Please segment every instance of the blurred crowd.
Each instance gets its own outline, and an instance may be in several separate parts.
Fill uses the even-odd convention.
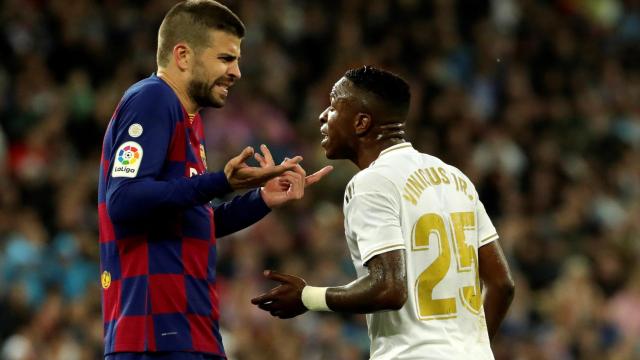
[[[347,69],[370,63],[396,72],[411,82],[413,98],[407,133],[417,149],[440,157],[470,175],[497,229],[517,283],[516,297],[493,348],[497,359],[640,359],[640,148],[640,0],[354,0],[332,1],[290,0],[223,0],[239,14],[249,29],[242,48],[242,79],[232,90],[226,108],[205,111],[209,170],[219,169],[246,145],[268,144],[277,159],[301,153],[308,173],[328,163],[321,150],[318,115],[327,106],[330,87]],[[124,89],[155,71],[156,33],[162,17],[175,0],[5,0],[0,3],[0,325],[0,359],[99,359],[103,355],[97,224],[97,175],[103,132]],[[219,240],[218,269],[223,337],[230,359],[366,359],[369,351],[364,317],[312,312],[292,320],[277,320],[251,306],[248,299],[273,285],[262,277],[262,269],[276,269],[301,275],[315,286],[343,285],[356,278],[343,236],[342,198],[344,186],[357,169],[343,160],[329,177],[307,190],[304,200],[272,213],[253,227]]]

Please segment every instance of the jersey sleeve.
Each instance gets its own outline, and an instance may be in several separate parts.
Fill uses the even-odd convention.
[[[496,230],[489,217],[482,202],[478,198],[476,208],[477,218],[478,240],[479,242],[478,247],[481,247],[490,243],[498,239],[499,237]]]
[[[181,109],[178,104],[172,105],[170,100],[164,100],[167,96],[157,89],[152,87],[129,97],[121,103],[118,113],[110,125],[113,139],[112,146],[114,150],[111,155],[106,194],[107,208],[113,222],[129,221],[150,216],[155,211],[164,209],[181,208],[205,204],[215,197],[222,196],[232,191],[223,172],[205,174],[189,178],[181,178],[162,180],[160,176],[165,163],[174,132],[181,115]]]
[[[214,207],[215,231],[216,238],[222,237],[243,229],[259,221],[271,211],[264,201],[260,193],[260,189],[255,189]]]
[[[382,253],[405,248],[405,244],[402,233],[399,215],[400,214],[399,193],[391,181],[376,173],[360,173],[348,186],[346,192],[346,198],[348,202],[345,207],[347,230],[356,240],[363,264],[367,263],[371,258]]]

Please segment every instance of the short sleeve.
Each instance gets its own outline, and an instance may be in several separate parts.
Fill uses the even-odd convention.
[[[358,174],[347,188],[346,196],[349,200],[345,207],[347,230],[355,238],[363,264],[376,255],[390,251],[405,248],[405,243],[401,232],[399,193],[391,181],[378,174],[370,172]]]
[[[496,230],[489,217],[482,202],[478,199],[476,207],[478,236],[479,243],[478,247],[481,247],[490,243],[498,239],[498,235]]]

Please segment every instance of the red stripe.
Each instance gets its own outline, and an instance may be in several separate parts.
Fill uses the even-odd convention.
[[[106,203],[101,203],[98,205],[99,225],[99,239],[100,243],[108,242],[115,240],[115,236],[114,227],[109,217],[106,206]]]

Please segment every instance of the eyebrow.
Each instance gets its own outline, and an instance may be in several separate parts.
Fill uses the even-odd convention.
[[[222,57],[232,59],[234,60],[237,59],[239,60],[241,57],[240,55],[234,55],[229,53],[223,52],[217,54],[217,57]]]

